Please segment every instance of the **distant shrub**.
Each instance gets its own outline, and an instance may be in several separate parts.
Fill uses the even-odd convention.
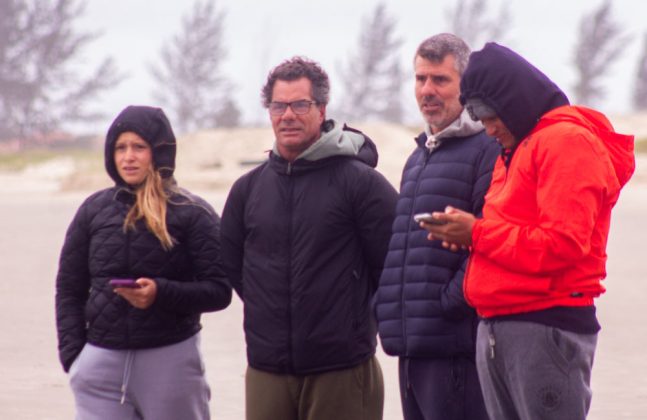
[[[635,140],[635,152],[638,153],[647,153],[647,137],[643,137]]]
[[[22,150],[10,153],[0,153],[0,172],[4,171],[7,172],[21,171],[32,165],[38,165],[54,159],[68,157],[74,159],[76,167],[83,167],[87,172],[89,167],[94,171],[98,171],[103,172],[103,156],[102,151],[89,149],[86,147],[81,148],[70,148],[63,150],[58,150],[43,148]]]

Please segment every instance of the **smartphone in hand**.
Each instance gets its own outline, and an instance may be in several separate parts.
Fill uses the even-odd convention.
[[[423,222],[436,225],[443,225],[448,223],[445,221],[439,220],[432,217],[432,214],[427,212],[428,213],[419,213],[414,215],[413,218],[417,223]]]
[[[109,284],[114,288],[120,287],[129,288],[138,288],[142,287],[137,283],[135,279],[126,279],[120,278],[122,279],[110,279]]]

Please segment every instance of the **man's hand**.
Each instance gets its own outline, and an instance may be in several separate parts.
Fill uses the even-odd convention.
[[[421,222],[420,226],[429,232],[428,240],[442,240],[442,246],[456,252],[460,249],[466,249],[472,244],[472,232],[473,226],[477,218],[470,213],[448,206],[444,213],[440,212],[435,212],[432,214],[433,218],[447,223],[440,225]]]
[[[141,286],[138,288],[134,288],[116,287],[113,291],[128,301],[133,307],[140,309],[146,309],[152,305],[156,298],[157,288],[156,282],[152,279],[143,277],[136,280],[136,283]]]

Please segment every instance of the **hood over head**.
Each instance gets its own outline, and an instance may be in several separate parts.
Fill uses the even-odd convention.
[[[130,106],[125,108],[115,119],[109,129],[106,137],[104,158],[106,170],[112,179],[119,185],[126,185],[118,173],[114,160],[115,145],[120,134],[127,132],[134,132],[144,139],[151,147],[152,151],[154,167],[164,179],[172,176],[175,168],[176,144],[176,139],[169,121],[162,109],[148,106]]]
[[[477,116],[481,111],[492,109],[518,141],[526,137],[544,114],[555,108],[569,104],[569,100],[559,87],[538,69],[512,50],[495,43],[487,43],[483,49],[472,53],[467,67],[461,79],[460,87],[461,93],[460,100],[463,105],[467,105],[469,111]],[[475,106],[478,108],[469,110]]]

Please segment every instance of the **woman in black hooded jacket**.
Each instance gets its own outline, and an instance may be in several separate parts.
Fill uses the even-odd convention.
[[[94,193],[82,204],[69,227],[61,254],[56,286],[56,311],[59,357],[65,371],[70,373],[70,382],[75,398],[78,418],[83,419],[209,419],[208,401],[210,394],[199,349],[200,313],[226,308],[231,300],[231,288],[221,268],[218,215],[203,199],[178,188],[173,177],[176,143],[170,123],[161,109],[142,106],[129,106],[119,114],[108,131],[105,147],[105,166],[116,186]]]

